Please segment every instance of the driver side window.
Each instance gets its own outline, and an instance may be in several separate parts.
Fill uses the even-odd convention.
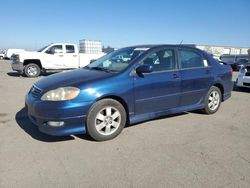
[[[176,63],[175,58],[174,51],[170,49],[164,49],[151,53],[145,60],[144,58],[143,64],[147,64],[152,66],[153,68],[153,72],[167,71],[176,69]]]
[[[62,53],[62,45],[55,45],[51,47],[47,50],[46,49],[46,53],[50,54],[61,53]]]

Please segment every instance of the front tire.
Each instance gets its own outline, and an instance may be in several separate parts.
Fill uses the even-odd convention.
[[[104,141],[112,139],[119,135],[124,127],[126,123],[126,118],[127,118],[125,109],[124,108],[118,101],[111,99],[102,99],[104,100],[97,101],[91,108],[88,114],[87,119],[87,131],[88,133],[94,140],[99,141]]]
[[[24,74],[28,77],[38,77],[40,75],[41,71],[40,67],[36,64],[31,63],[31,64],[26,65],[24,68]]]
[[[208,114],[212,114],[218,111],[219,108],[222,100],[222,96],[221,92],[219,88],[215,86],[212,86],[208,92],[205,98],[205,108],[203,110],[204,113]]]

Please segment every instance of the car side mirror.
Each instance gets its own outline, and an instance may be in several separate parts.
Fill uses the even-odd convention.
[[[136,68],[136,73],[138,74],[149,73],[153,72],[153,66],[146,64],[142,65],[140,65],[140,66]]]

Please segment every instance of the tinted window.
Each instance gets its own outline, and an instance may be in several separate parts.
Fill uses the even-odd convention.
[[[195,68],[207,66],[208,65],[204,65],[203,59],[197,52],[189,50],[179,50],[179,57],[180,59],[181,67],[185,69],[186,68]]]
[[[169,49],[163,49],[165,50],[160,50],[153,53],[148,56],[143,62],[143,64],[147,64],[153,66],[153,70],[154,72],[163,71],[171,70],[176,69],[176,64],[175,60],[174,51]]]
[[[51,54],[58,53],[58,52],[62,53],[62,45],[55,45],[51,47],[45,52]]]
[[[66,53],[75,53],[75,49],[73,45],[66,45]]]

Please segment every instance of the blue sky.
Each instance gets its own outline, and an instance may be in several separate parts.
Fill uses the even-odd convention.
[[[51,42],[70,42],[78,44],[80,39],[97,39],[102,40],[105,46],[109,45],[117,48],[137,44],[160,44],[164,43],[173,44],[180,43],[183,39],[183,43],[207,44],[216,45],[235,46],[250,47],[250,0],[193,0],[122,0],[73,0],[69,1],[59,0],[41,0],[37,1],[33,0],[6,0],[0,2],[0,15],[1,19],[0,34],[0,48],[14,48],[37,49]]]

